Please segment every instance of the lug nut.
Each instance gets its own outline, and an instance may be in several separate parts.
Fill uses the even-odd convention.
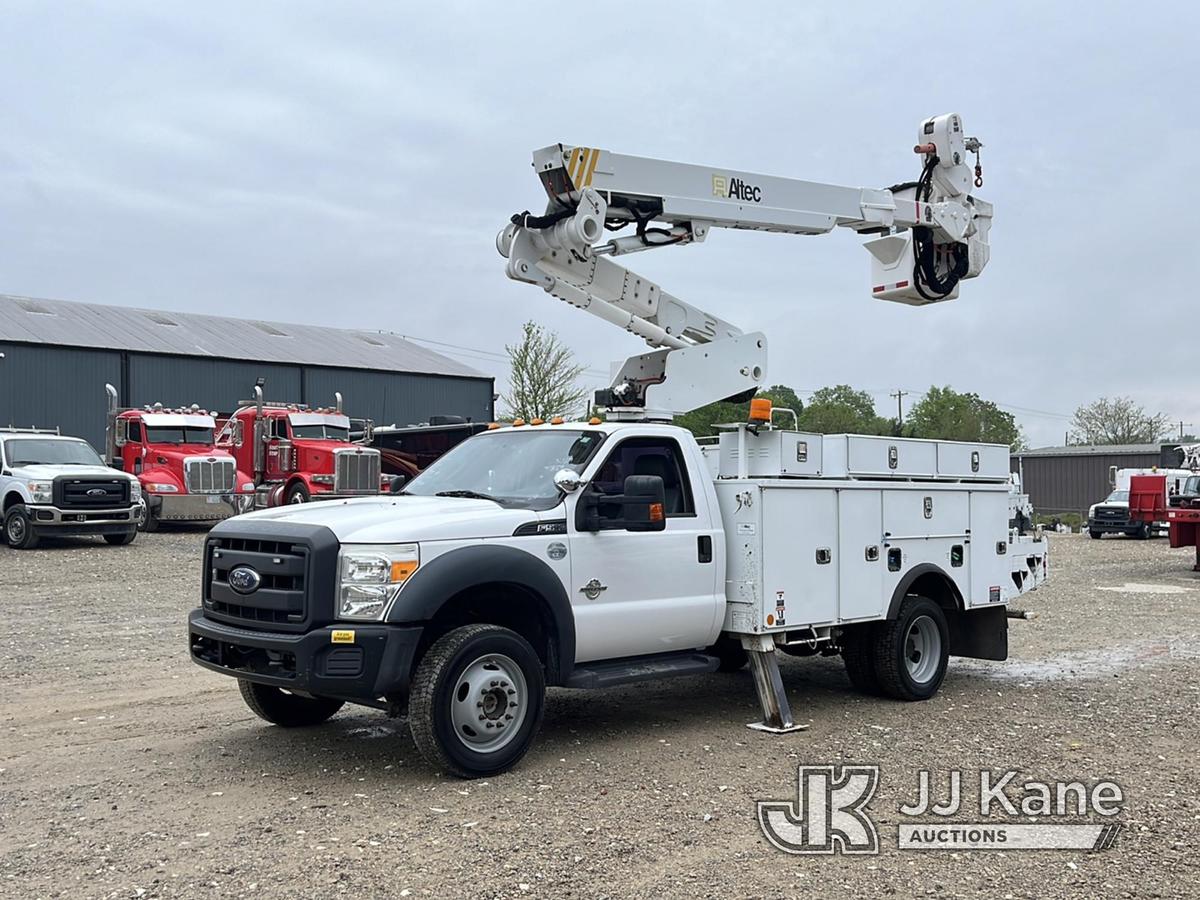
[[[506,714],[505,716],[505,720],[509,721],[513,720],[514,716],[511,714]]]
[[[490,683],[490,687],[497,687],[499,682],[496,680],[492,680]]]
[[[494,723],[490,721],[486,723],[485,727],[489,729],[494,728],[495,724]]]
[[[516,693],[515,689],[509,688],[506,693],[510,696],[515,695]]]

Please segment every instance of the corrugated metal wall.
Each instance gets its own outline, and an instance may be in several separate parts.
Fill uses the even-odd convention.
[[[1025,456],[1023,462],[1023,485],[1030,498],[1036,512],[1050,515],[1071,512],[1086,513],[1089,506],[1104,499],[1112,489],[1109,483],[1109,468],[1114,465],[1120,468],[1137,468],[1161,465],[1160,453],[1118,454],[1095,454],[1036,456]],[[1021,471],[1021,455],[1012,456],[1012,472]]]
[[[266,377],[266,398],[290,402],[301,402],[301,373],[299,367],[277,364],[145,355],[132,352],[129,356],[128,397],[122,396],[122,403],[131,407],[161,402],[166,406],[173,407],[195,403],[205,408],[228,412],[236,408],[238,401],[250,398],[257,378]]]
[[[307,368],[306,373],[307,402],[313,405],[333,405],[335,391],[343,392],[345,412],[356,417],[369,417],[378,425],[407,425],[427,421],[431,415],[462,415],[477,421],[488,421],[492,415],[492,386],[490,381],[444,377],[407,373],[373,373],[362,370]]]
[[[0,352],[5,355],[0,361],[0,425],[61,427],[65,433],[86,438],[98,451],[103,452],[105,420],[105,382],[119,384],[122,361],[118,352],[15,344],[0,344]]]
[[[438,414],[467,416],[478,422],[491,419],[493,383],[490,379],[453,378],[411,373],[305,367],[276,362],[253,362],[74,349],[44,345],[0,344],[0,424],[60,426],[64,432],[86,438],[100,451],[104,441],[105,382],[119,387],[122,405],[139,406],[160,402],[169,407],[194,404],[228,413],[241,400],[250,398],[256,378],[265,377],[267,400],[309,403],[315,406],[334,405],[334,391],[342,391],[347,415],[372,418],[378,424],[412,424]]]

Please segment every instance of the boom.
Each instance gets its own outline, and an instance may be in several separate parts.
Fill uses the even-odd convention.
[[[610,388],[596,396],[614,417],[663,420],[716,400],[750,395],[766,382],[766,339],[684,301],[614,261],[615,257],[658,248],[703,242],[712,227],[812,235],[843,227],[874,237],[865,244],[872,257],[871,294],[878,299],[921,305],[957,298],[960,280],[977,276],[987,263],[991,204],[970,195],[971,185],[982,186],[978,139],[966,138],[957,113],[922,121],[914,151],[924,159],[919,179],[885,188],[850,187],[623,155],[600,149],[558,144],[534,152],[533,163],[549,199],[545,215],[517,214],[496,239],[510,278],[541,286],[552,295],[640,336],[655,350],[626,360]],[[977,154],[974,174],[967,162],[967,153]],[[632,225],[634,234],[615,234]]]

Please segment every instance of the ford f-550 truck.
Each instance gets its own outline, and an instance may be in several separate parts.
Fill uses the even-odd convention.
[[[814,235],[842,225],[871,235],[873,297],[917,306],[952,299],[987,263],[991,205],[971,195],[966,154],[979,148],[953,113],[921,122],[916,150],[923,158],[920,180],[884,189],[856,189],[624,156],[593,148],[554,145],[534,153],[534,167],[549,197],[545,215],[518,213],[496,239],[510,275],[645,339],[653,349],[627,360],[597,399],[609,421],[521,423],[479,433],[448,451],[398,494],[249,513],[216,526],[205,543],[201,604],[189,617],[190,653],[197,664],[238,679],[243,699],[260,717],[284,727],[319,724],[350,702],[407,715],[416,745],[429,760],[462,777],[500,773],[522,758],[539,728],[547,686],[586,689],[751,666],[765,731],[796,730],[776,654],[840,654],[855,687],[902,700],[924,700],[938,691],[951,655],[1003,660],[1007,652],[1007,602],[1045,580],[1048,562],[1042,533],[1010,528],[1008,447],[850,435],[817,435],[774,427],[769,401],[752,399],[748,421],[728,424],[715,447],[705,449],[671,417],[721,398],[747,400],[766,383],[766,341],[679,299],[609,259],[629,253],[701,242],[714,226]],[[607,237],[629,223],[636,234]]]

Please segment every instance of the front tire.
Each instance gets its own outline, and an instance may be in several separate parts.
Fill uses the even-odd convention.
[[[417,668],[409,698],[409,725],[416,747],[429,762],[459,777],[471,778],[495,775],[513,767],[530,748],[542,722],[545,689],[542,663],[529,643],[514,631],[496,626],[477,624],[457,628],[438,639],[425,654]]]
[[[1095,530],[1089,530],[1089,535],[1091,539],[1097,539],[1097,540],[1102,538],[1102,532]]]
[[[7,511],[4,518],[4,534],[9,546],[19,550],[32,549],[38,547],[39,537],[33,527],[32,520],[24,504],[16,504]]]
[[[297,482],[288,489],[286,494],[285,501],[288,505],[297,504],[301,504],[309,502],[311,498],[311,494],[307,486],[302,482]]]
[[[344,701],[326,697],[304,697],[286,692],[282,689],[239,679],[239,688],[244,702],[256,715],[268,722],[286,728],[315,726],[325,722],[342,708]]]
[[[896,619],[879,623],[874,643],[874,669],[883,693],[896,699],[908,701],[926,700],[932,697],[940,687],[947,669],[949,640],[948,626],[944,612],[938,604],[926,597],[910,594],[902,603]]]
[[[148,533],[154,533],[159,531],[160,527],[160,520],[151,508],[147,507],[138,526],[138,530]]]
[[[126,532],[111,534],[104,534],[103,539],[109,544],[115,546],[123,546],[131,544],[136,539],[138,532],[136,528]]]

